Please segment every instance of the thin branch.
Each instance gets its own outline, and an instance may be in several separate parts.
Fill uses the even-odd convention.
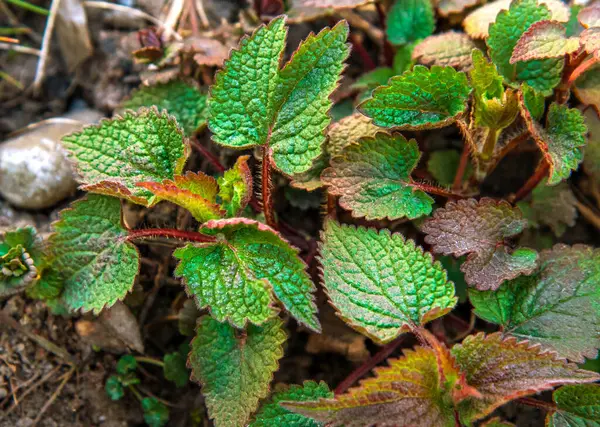
[[[128,230],[127,240],[154,238],[161,237],[178,239],[182,240],[206,243],[211,243],[216,241],[215,237],[196,232],[172,229],[153,228],[155,229],[140,229]]]
[[[223,173],[226,169],[215,155],[214,155],[207,149],[197,141],[191,141],[192,147],[201,153],[209,162],[217,172]]]
[[[517,402],[540,409],[548,411],[555,412],[557,409],[556,405],[552,403],[542,401],[528,397],[523,397],[518,399],[517,398]]]
[[[464,175],[469,161],[470,153],[470,148],[468,144],[464,142],[463,146],[463,150],[460,159],[457,171],[453,181],[452,190],[457,191],[461,188]]]
[[[423,191],[429,193],[449,198],[458,198],[460,199],[465,198],[465,195],[460,193],[454,192],[451,190],[446,189],[432,185],[424,183],[413,181],[411,180],[410,184],[414,187]]]
[[[514,197],[511,201],[515,203],[523,199],[529,195],[537,186],[541,182],[543,178],[547,176],[549,170],[549,166],[548,162],[544,159],[542,159],[539,164],[534,173],[518,192],[516,193]]]

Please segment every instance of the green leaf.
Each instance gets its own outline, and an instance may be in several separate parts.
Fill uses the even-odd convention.
[[[189,377],[189,373],[186,366],[186,356],[181,354],[180,352],[173,352],[175,353],[166,354],[163,359],[164,365],[163,367],[164,375],[166,379],[174,382],[178,388],[184,387],[188,383]]]
[[[572,170],[576,170],[583,159],[583,153],[582,149],[586,142],[587,129],[583,115],[577,108],[570,109],[564,105],[552,103],[549,108],[547,118],[546,128],[544,129],[537,123],[533,121],[526,108],[521,108],[521,113],[538,147],[542,152],[546,161],[549,165],[548,185],[555,185],[568,178]]]
[[[415,43],[407,44],[396,48],[396,52],[393,59],[393,69],[396,75],[402,74],[407,71],[411,70],[414,65],[414,62],[412,58],[412,53],[414,49],[416,42]]]
[[[0,232],[0,297],[10,295],[20,291],[37,280],[39,276],[38,268],[42,259],[42,240],[37,235],[35,228],[29,226],[3,232]]]
[[[26,291],[27,296],[34,299],[40,299],[46,301],[54,299],[60,296],[61,293],[64,288],[63,280],[59,272],[48,264],[52,260],[46,260],[38,272],[39,279],[27,288]]]
[[[432,246],[432,252],[458,257],[469,254],[461,269],[465,274],[465,279],[468,284],[482,290],[498,288],[504,280],[512,279],[522,274],[531,274],[536,267],[538,255],[533,249],[522,248],[512,251],[506,240],[521,233],[526,225],[519,210],[504,201],[496,201],[490,198],[483,198],[478,201],[471,199],[447,203],[445,207],[437,209],[431,218],[425,221],[420,230],[426,234],[425,241]]]
[[[508,83],[526,82],[533,88],[547,95],[551,94],[552,90],[560,81],[564,64],[564,58],[554,59],[535,60],[513,64],[510,61],[514,49],[524,32],[533,24],[539,21],[551,18],[552,14],[545,4],[538,5],[536,0],[514,0],[511,4],[509,10],[503,10],[497,15],[496,20],[489,28],[489,37],[486,41],[490,51],[490,56],[493,62]]]
[[[526,83],[522,83],[519,95],[518,94],[521,108],[525,107],[531,116],[535,120],[540,120],[544,114],[545,108],[545,99],[544,95],[532,88]]]
[[[362,75],[352,84],[351,88],[357,90],[363,90],[372,89],[379,86],[386,84],[390,78],[396,75],[396,73],[392,68],[388,67],[379,67]]]
[[[431,153],[427,163],[427,169],[441,186],[452,186],[460,161],[461,155],[455,150],[439,150]],[[471,165],[469,162],[468,164],[463,177],[463,181],[468,180],[472,174],[473,170]]]
[[[349,27],[343,21],[331,29],[325,29],[317,35],[310,35],[300,46],[286,66],[279,70],[280,59],[283,53],[286,35],[283,18],[277,18],[254,32],[252,36],[241,41],[239,50],[232,51],[230,58],[216,77],[216,84],[212,87],[209,102],[209,126],[217,143],[238,149],[267,145],[272,152],[275,165],[280,171],[288,175],[304,172],[310,168],[314,159],[320,155],[325,138],[324,131],[331,121],[327,113],[331,106],[330,95],[336,87],[348,50],[346,42]]]
[[[216,237],[216,242],[190,244],[175,251],[174,256],[180,260],[175,272],[177,276],[183,277],[188,293],[193,296],[200,308],[209,308],[213,317],[220,321],[228,321],[235,326],[242,328],[249,322],[256,324],[262,324],[277,313],[273,303],[272,293],[299,322],[316,331],[320,330],[312,294],[315,288],[306,271],[306,265],[298,258],[297,251],[281,238],[275,231],[263,224],[244,218],[209,221],[200,228],[200,232]]]
[[[228,217],[232,217],[238,215],[247,205],[250,201],[253,191],[253,184],[252,173],[248,165],[249,156],[240,156],[233,167],[225,172],[223,176],[218,179],[219,191],[218,196],[220,200],[221,207],[226,211]]]
[[[237,331],[227,323],[220,323],[208,316],[204,316],[199,321],[197,335],[192,342],[188,363],[192,370],[192,379],[200,383],[210,418],[214,420],[216,427],[235,427],[246,424],[252,412],[257,408],[259,400],[267,396],[273,373],[278,369],[278,360],[284,355],[282,346],[286,339],[286,334],[283,329],[281,321],[277,318],[270,319],[262,326],[249,325],[246,331]]]
[[[569,364],[563,359],[558,358],[554,353],[544,351],[538,346],[531,346],[528,341],[519,342],[514,338],[503,338],[500,333],[487,335],[480,333],[468,337],[460,344],[454,346],[451,351],[460,370],[466,374],[466,382],[480,393],[480,397],[467,398],[458,404],[458,411],[462,422],[467,425],[490,414],[498,407],[509,401],[541,391],[551,389],[557,385],[573,383],[592,382],[600,379],[600,375],[579,369],[573,364]]]
[[[136,113],[127,112],[121,117],[103,121],[98,125],[86,127],[81,131],[65,136],[62,141],[81,176],[82,189],[90,192],[125,198],[135,203],[151,206],[158,201],[149,191],[136,186],[137,182],[146,181],[161,182],[181,173],[190,151],[188,142],[175,120],[164,112],[159,114],[155,107],[149,109],[143,108]]]
[[[533,191],[530,200],[521,202],[517,204],[528,221],[530,227],[540,228],[543,224],[549,226],[558,238],[569,228],[575,225],[577,216],[576,199],[568,184],[564,182],[552,187],[542,185],[538,185]]]
[[[174,116],[178,123],[184,131],[186,135],[191,136],[198,130],[206,125],[207,117],[206,104],[207,98],[206,94],[202,93],[195,85],[179,80],[172,80],[165,83],[160,83],[150,86],[142,86],[133,92],[127,100],[122,104],[121,109],[128,109],[137,110],[141,107],[150,107],[155,106],[159,111],[166,110],[168,114]]]
[[[82,309],[84,312],[92,310],[96,313],[100,312],[105,306],[110,307],[119,300],[123,299],[132,288],[139,269],[140,256],[137,248],[126,240],[128,234],[122,223],[120,200],[110,197],[90,194],[87,198],[73,203],[71,208],[61,212],[59,221],[54,224],[55,233],[50,236],[49,241],[53,259],[53,267],[60,272],[64,282],[64,291],[62,295],[65,304],[72,310]]]
[[[442,33],[427,37],[415,46],[412,54],[412,58],[423,65],[430,66],[436,65],[441,66],[449,66],[454,67],[460,70],[466,70],[472,66],[471,51],[477,47],[474,43],[466,34],[452,31]]]
[[[568,54],[576,52],[579,48],[580,43],[578,37],[573,37],[567,38],[565,26],[557,21],[548,20],[544,20],[532,24],[527,31],[523,33],[515,46],[510,60],[510,64],[514,64],[521,61],[528,61],[536,59],[561,58]]]
[[[417,165],[421,156],[415,139],[408,141],[400,134],[392,135],[378,132],[374,138],[364,138],[359,141],[346,147],[341,154],[331,160],[331,166],[322,173],[321,180],[327,186],[331,194],[340,196],[340,205],[346,209],[351,210],[355,216],[370,219],[379,219],[383,218],[396,219],[406,216],[411,219],[430,213],[433,199],[417,187],[410,178],[410,174]]]
[[[116,368],[117,372],[121,375],[125,375],[129,373],[134,372],[137,368],[137,361],[133,355],[128,354],[123,356],[118,360]]]
[[[144,421],[151,427],[162,427],[168,424],[169,418],[169,409],[163,403],[159,402],[156,398],[151,397],[147,397],[142,399],[141,403],[144,414]]]
[[[550,427],[596,427],[600,426],[600,385],[594,384],[579,384],[577,385],[567,385],[556,390],[553,394],[553,399],[557,406],[557,410],[547,416],[547,425]]]
[[[380,231],[343,225],[328,219],[323,230],[320,257],[324,284],[331,302],[343,319],[352,327],[379,342],[389,342],[401,333],[439,317],[450,311],[456,303],[453,283],[447,281],[446,273],[439,262],[434,262],[430,254],[425,252],[412,241],[406,240],[399,234],[392,234],[386,230]]]
[[[470,290],[470,298],[475,310],[475,314],[488,321],[504,326],[505,332],[516,337],[527,339],[534,343],[538,343],[557,352],[562,356],[577,361],[583,361],[584,357],[595,357],[600,346],[600,315],[600,251],[584,245],[569,247],[565,245],[556,245],[553,249],[540,252],[540,267],[537,273],[528,277],[523,277],[504,283],[496,292],[482,292]]]
[[[108,396],[111,400],[116,401],[120,400],[124,395],[124,390],[122,385],[118,377],[112,374],[107,380],[105,384],[105,391]]]
[[[585,153],[583,163],[584,168],[586,172],[594,177],[597,183],[600,183],[600,114],[593,109],[588,109],[584,112],[585,122],[589,132],[588,137],[588,141],[585,148]]]
[[[313,381],[305,381],[303,385],[292,385],[274,393],[268,401],[263,404],[248,427],[278,427],[282,426],[305,427],[321,427],[322,424],[307,417],[292,412],[280,406],[279,402],[297,402],[314,401],[320,398],[333,398],[333,393],[329,389],[326,383],[322,382],[317,383]]]
[[[435,28],[435,18],[433,8],[430,0],[396,0],[388,12],[386,24],[386,30],[387,38],[390,43],[398,45],[406,44],[430,36]]]
[[[212,219],[218,219],[225,215],[217,203],[217,196],[218,188],[217,181],[213,178],[201,172],[196,173],[188,171],[185,175],[175,175],[174,180],[165,180],[161,183],[155,182],[138,182],[137,186],[144,188],[154,195],[156,201],[169,201],[183,207],[190,212],[195,219],[200,222],[205,222]]]
[[[413,130],[437,128],[446,126],[454,122],[457,116],[465,111],[470,90],[465,73],[458,72],[451,67],[444,67],[434,66],[430,69],[417,65],[413,69],[391,79],[388,86],[380,87],[373,91],[372,98],[366,100],[359,106],[359,110],[364,114],[372,118],[375,125],[391,128]]]

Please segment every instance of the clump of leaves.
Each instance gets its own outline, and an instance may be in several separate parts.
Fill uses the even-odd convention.
[[[343,21],[307,37],[283,66],[287,37],[286,17],[277,17],[242,39],[207,89],[183,79],[140,88],[123,104],[120,115],[63,138],[86,196],[61,213],[51,236],[42,244],[32,228],[4,231],[0,238],[0,296],[26,289],[30,296],[45,300],[55,309],[98,313],[131,293],[140,269],[139,242],[173,242],[174,271],[189,299],[180,305],[179,328],[192,342],[158,359],[131,355],[123,356],[106,382],[106,392],[115,401],[130,393],[140,401],[148,425],[165,425],[169,414],[161,400],[143,393],[137,363],[153,363],[175,387],[185,387],[190,379],[200,384],[208,416],[216,426],[342,425],[347,426],[394,425],[411,426],[510,425],[488,415],[513,399],[547,410],[547,425],[598,424],[598,375],[574,364],[597,356],[600,345],[600,254],[591,245],[558,243],[546,251],[516,245],[524,229],[549,227],[558,238],[568,235],[578,218],[576,208],[592,223],[599,217],[580,201],[579,181],[598,185],[598,33],[600,12],[597,5],[572,10],[557,0],[497,0],[482,6],[472,0],[397,0],[387,9],[378,3],[385,31],[376,32],[385,62],[358,77],[347,93],[336,93],[349,53],[349,26]],[[323,382],[270,387],[284,350],[292,319],[311,333],[322,332],[315,295],[319,285],[344,323],[383,346],[388,355],[402,343],[402,335],[412,333],[419,342],[346,393],[346,385],[333,392]],[[306,238],[277,215],[278,184],[287,179],[294,188],[326,194],[326,215],[320,235]],[[172,203],[191,215],[182,228],[130,228],[122,222],[122,200],[148,208],[160,203]],[[488,184],[507,162],[526,150],[537,155],[531,174],[512,190],[489,190]],[[257,8],[288,9],[298,19],[304,7],[336,14],[364,3],[313,1],[293,4],[257,2]],[[217,146],[254,150],[258,163],[244,153],[227,169],[197,138],[207,128]],[[194,145],[217,169],[217,177],[185,168]],[[332,124],[333,95],[355,97],[356,110]],[[463,15],[464,34],[456,29],[435,35],[436,12],[451,23]],[[557,387],[551,403],[524,397]],[[356,52],[373,62],[357,37],[350,37]],[[570,178],[583,160],[588,180]],[[357,371],[365,374],[379,362],[378,355]],[[257,163],[260,188],[255,192],[252,167]],[[470,323],[460,318],[472,308]],[[311,276],[320,266],[320,281]],[[359,379],[352,373],[344,385]]]

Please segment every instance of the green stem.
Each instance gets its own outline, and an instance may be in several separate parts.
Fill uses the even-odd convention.
[[[137,399],[137,400],[141,402],[143,399],[143,397],[137,389],[131,384],[129,384],[128,387]]]
[[[46,16],[50,15],[48,10],[38,6],[34,5],[23,0],[5,0],[9,3],[22,8],[42,15]]]
[[[149,357],[139,356],[135,356],[135,359],[137,362],[151,364],[162,367],[164,367],[164,362],[160,360]]]
[[[498,139],[499,133],[498,129],[490,128],[484,144],[482,151],[482,158],[487,161],[493,157],[494,150]]]

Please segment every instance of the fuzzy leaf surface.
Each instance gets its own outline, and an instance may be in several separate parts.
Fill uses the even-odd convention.
[[[559,58],[572,53],[579,49],[579,37],[566,38],[566,28],[562,23],[550,20],[543,20],[532,24],[523,34],[515,46],[510,61],[510,65],[520,61],[529,61],[535,59]]]
[[[200,383],[210,418],[214,420],[216,427],[235,427],[246,424],[251,414],[257,407],[260,400],[268,395],[270,382],[279,365],[278,361],[283,355],[283,344],[287,337],[281,321],[277,318],[270,319],[262,326],[249,325],[245,332],[245,336],[228,324],[219,322],[209,316],[203,316],[198,324],[196,337],[192,340],[188,363],[192,371],[192,379]]]
[[[452,282],[447,281],[447,274],[439,262],[434,262],[431,255],[399,234],[390,234],[387,230],[380,231],[343,225],[329,219],[322,234],[320,261],[322,266],[323,282],[332,305],[338,310],[339,316],[354,328],[379,342],[389,342],[404,331],[423,324],[443,315],[452,309],[457,302]]]
[[[490,24],[494,23],[499,13],[503,10],[508,10],[512,0],[495,0],[484,5],[478,8],[467,16],[463,22],[464,30],[473,38],[487,38],[489,35],[488,31]],[[568,6],[559,0],[542,0],[538,2],[545,5],[551,12],[551,19],[560,22],[569,22],[570,10]]]
[[[600,386],[596,384],[580,384],[576,385],[567,385],[556,390],[553,394],[553,399],[557,406],[558,410],[547,416],[547,425],[550,427],[596,427],[600,426]]]
[[[249,156],[240,156],[233,167],[225,172],[223,176],[218,179],[219,190],[218,195],[221,206],[226,212],[228,217],[232,217],[238,215],[248,204],[252,196],[253,188],[253,182],[252,173],[248,164]]]
[[[243,328],[247,322],[262,324],[275,315],[276,311],[273,305],[273,294],[299,322],[316,331],[321,330],[316,315],[316,307],[313,301],[313,294],[315,288],[306,271],[306,265],[299,259],[297,252],[273,230],[265,225],[252,220],[240,218],[225,220],[215,220],[207,222],[200,228],[200,232],[217,237],[216,242],[190,244],[175,251],[174,256],[181,261],[175,271],[176,275],[183,278],[188,293],[195,298],[199,308],[209,308],[213,317],[219,321],[228,321],[236,327]]]
[[[160,111],[165,110],[174,117],[184,131],[186,135],[191,136],[199,129],[206,125],[207,117],[206,105],[207,103],[207,96],[196,87],[179,80],[173,80],[165,83],[159,83],[152,86],[143,86],[132,92],[131,96],[122,104],[121,108],[126,109],[137,110],[142,107],[150,107],[154,106]]]
[[[531,227],[539,228],[543,225],[549,226],[557,237],[560,237],[567,229],[575,225],[577,217],[576,199],[568,184],[561,183],[556,186],[552,186],[538,185],[533,191],[530,200],[518,203],[517,205],[524,215]]]
[[[511,252],[504,240],[522,232],[526,225],[519,210],[504,201],[498,201],[488,198],[482,198],[479,202],[473,199],[448,202],[446,206],[435,211],[432,217],[424,222],[421,230],[426,234],[425,241],[433,246],[432,252],[458,257],[469,254],[461,269],[465,274],[465,279],[468,284],[482,290],[497,289],[504,280],[508,280],[523,274],[531,274],[537,265],[538,254],[531,249],[523,248]]]
[[[443,127],[452,123],[458,115],[465,111],[468,98],[471,90],[465,74],[457,71],[450,67],[444,67],[434,66],[429,69],[423,66],[416,65],[413,69],[391,79],[388,86],[381,87],[374,90],[371,98],[363,102],[359,107],[362,113],[373,119],[373,123],[378,126],[411,130],[428,129]]]
[[[274,393],[268,401],[263,404],[248,427],[277,427],[282,426],[305,427],[321,427],[322,423],[296,413],[290,411],[279,404],[282,402],[295,402],[314,401],[323,398],[332,398],[334,394],[330,390],[326,383],[322,382],[317,383],[313,381],[305,381],[303,385],[292,385]]]
[[[535,60],[513,64],[510,61],[514,49],[522,35],[533,24],[539,21],[550,19],[552,15],[548,8],[544,4],[538,5],[536,0],[516,0],[511,3],[509,10],[500,11],[495,22],[489,26],[489,36],[487,43],[492,61],[508,83],[527,82],[532,88],[549,95],[554,87],[559,84],[564,64],[564,58]]]
[[[33,227],[29,226],[3,232],[0,232],[0,297],[9,295],[18,292],[40,278],[38,268],[42,258],[42,241]]]
[[[379,219],[384,218],[397,219],[405,216],[411,219],[430,213],[433,199],[413,185],[409,175],[419,162],[420,154],[415,139],[408,141],[400,134],[393,136],[379,132],[374,138],[365,138],[345,148],[340,156],[334,157],[331,161],[331,167],[322,172],[321,181],[327,185],[331,194],[340,196],[340,205],[346,209],[351,210],[355,216],[370,219]]]
[[[216,201],[216,197],[218,189],[217,181],[213,178],[200,172],[195,173],[189,171],[184,175],[176,175],[173,180],[165,180],[161,183],[153,182],[141,182],[136,185],[152,192],[158,201],[166,200],[183,207],[191,213],[197,221],[204,222],[224,216],[224,212],[220,208]]]
[[[73,203],[71,208],[61,212],[59,221],[54,224],[54,232],[49,239],[53,260],[53,267],[60,272],[64,282],[64,291],[61,298],[71,311],[80,309],[85,312],[92,310],[97,313],[123,299],[132,288],[139,269],[140,256],[137,248],[126,240],[128,234],[122,223],[120,200],[111,197],[89,194],[87,198]]]
[[[159,114],[155,107],[149,109],[143,108],[136,113],[125,112],[123,116],[108,120],[103,120],[100,124],[86,127],[81,131],[63,137],[62,141],[81,177],[82,189],[86,191],[125,198],[135,203],[151,206],[157,202],[156,197],[147,190],[136,186],[137,182],[146,181],[161,182],[181,173],[189,153],[189,145],[177,123],[165,111]]]
[[[582,362],[584,357],[594,358],[600,345],[600,251],[584,245],[571,246],[557,245],[551,250],[542,251],[540,255],[540,270],[529,277],[521,277],[505,283],[495,292],[481,292],[470,289],[470,299],[475,308],[475,313],[481,318],[504,326],[506,333],[519,338],[524,338],[554,350],[564,357]]]
[[[462,70],[470,68],[472,64],[471,57],[471,51],[477,47],[473,42],[466,34],[453,31],[449,31],[440,34],[429,36],[416,45],[412,54],[412,59],[424,65],[429,66],[435,65],[442,66],[450,66]]]
[[[391,44],[401,45],[425,38],[431,35],[435,28],[435,20],[434,11],[430,0],[396,0],[390,9],[387,16],[386,28],[387,38]]]
[[[489,414],[496,408],[511,400],[553,388],[558,385],[571,383],[592,382],[600,379],[600,375],[595,373],[578,369],[577,365],[567,363],[564,359],[560,359],[553,353],[545,352],[538,346],[533,346],[527,341],[518,342],[515,338],[503,338],[499,332],[489,335],[480,333],[466,337],[462,343],[454,346],[451,351],[460,370],[466,374],[467,383],[481,393],[482,398],[468,398],[457,404],[461,420],[468,424]]]
[[[368,425],[375,425],[383,427],[402,426],[425,427],[433,426],[450,427],[455,426],[454,413],[449,396],[445,396],[446,391],[441,388],[440,372],[448,373],[438,366],[435,350],[418,347],[414,350],[404,350],[405,356],[399,359],[388,359],[389,366],[374,368],[375,377],[361,381],[360,386],[351,389],[346,393],[333,399],[321,399],[317,402],[295,403],[288,402],[284,405],[301,414],[312,417],[334,427],[342,426],[349,427],[362,427]]]
[[[332,104],[329,98],[336,86],[349,50],[346,41],[348,30],[347,24],[340,23],[331,29],[325,29],[315,36],[311,34],[300,46],[291,59],[283,68],[279,70],[280,60],[284,49],[286,34],[283,18],[277,18],[254,32],[251,37],[243,39],[238,50],[234,50],[222,69],[217,75],[209,100],[210,117],[209,124],[215,141],[223,145],[235,148],[247,148],[259,145],[268,145],[272,152],[275,165],[279,170],[288,175],[304,172],[310,168],[314,159],[321,155],[326,129],[330,122],[328,112]]]

